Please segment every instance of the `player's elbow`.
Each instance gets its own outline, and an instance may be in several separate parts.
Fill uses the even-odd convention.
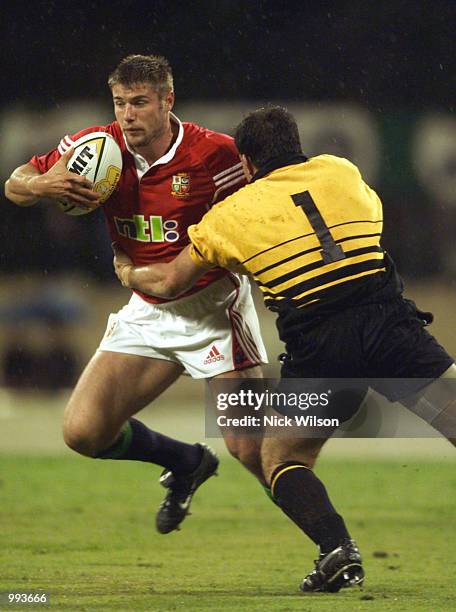
[[[27,197],[23,196],[15,191],[10,177],[4,184],[4,194],[7,199],[13,203],[19,206],[31,206],[36,202],[36,198]]]

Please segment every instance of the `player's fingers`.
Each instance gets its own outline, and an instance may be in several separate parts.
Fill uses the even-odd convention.
[[[117,269],[121,270],[126,266],[132,266],[133,263],[130,257],[117,245],[113,246],[114,256],[114,265]]]
[[[114,242],[111,245],[112,248],[114,253],[114,261],[115,261],[117,265],[121,266],[126,265],[130,265],[132,262],[129,256],[123,250],[118,243]]]
[[[61,156],[60,161],[61,161],[66,165],[69,161],[74,152],[74,147],[71,147]]]
[[[111,245],[111,247],[115,255],[119,256],[123,255],[124,257],[128,257],[125,252],[120,245],[116,242],[112,242]]]
[[[128,279],[131,268],[131,264],[118,264],[114,258],[114,266],[115,272],[121,283],[125,287],[129,287]]]
[[[100,194],[92,190],[88,189],[81,189],[77,191],[77,194],[82,196],[86,198],[92,202],[98,202],[101,198]]]
[[[86,197],[73,192],[65,194],[64,199],[68,202],[74,204],[82,205],[91,208],[96,208],[99,204],[98,197],[96,200],[90,199]]]
[[[75,185],[70,183],[67,187],[66,191],[69,196],[78,195],[76,196],[81,196],[87,199],[92,202],[96,202],[100,200],[100,194],[89,187],[80,187],[79,185]]]
[[[113,259],[113,264],[115,273],[119,279],[120,280],[122,280],[122,270],[124,266],[118,262],[118,261],[115,255]]]
[[[93,183],[86,178],[82,176],[77,175],[73,173],[69,172],[69,176],[67,178],[68,181],[73,184],[78,186],[83,187],[90,189],[92,188],[93,184]]]

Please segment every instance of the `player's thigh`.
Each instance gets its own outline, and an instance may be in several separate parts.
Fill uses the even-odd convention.
[[[420,311],[413,302],[400,297],[382,305],[382,309],[378,311],[379,304],[369,305],[365,310],[370,316],[364,330],[365,353],[367,365],[366,378],[373,379],[403,379],[396,390],[390,390],[387,383],[384,389],[372,383],[372,387],[393,401],[403,398],[403,384],[413,392],[413,379],[417,379],[415,387],[417,393],[422,386],[422,379],[437,379],[453,364],[453,359],[428,330],[426,322],[431,314]]]
[[[267,362],[267,356],[260,332],[258,320],[251,295],[248,280],[229,277],[216,282],[194,295],[184,299],[182,304],[176,305],[176,313],[183,331],[179,344],[174,342],[173,356],[182,363],[189,374],[194,378],[209,379],[223,374],[229,376],[232,371],[239,372],[239,376],[243,376],[242,372],[249,371],[256,365]]]
[[[170,361],[155,359],[137,355],[105,351],[97,351],[84,370],[72,394],[65,411],[64,428],[81,428],[88,425],[96,431],[102,428],[116,430],[130,417],[156,398],[179,377],[183,369],[180,364]]]
[[[263,391],[265,387],[262,370],[261,366],[257,365],[241,370],[233,370],[222,373],[206,380],[210,390],[210,397],[214,410],[218,410],[218,398],[221,393],[233,393],[239,396],[241,391],[247,392],[250,391],[259,393]],[[253,412],[253,406],[238,406],[239,410],[233,411],[237,416],[247,414],[252,410]],[[225,413],[233,407],[229,406],[223,412]]]

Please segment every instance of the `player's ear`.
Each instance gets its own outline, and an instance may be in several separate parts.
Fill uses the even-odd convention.
[[[240,154],[241,164],[242,162],[242,168],[247,181],[249,182],[253,179],[252,178],[256,171],[256,169],[249,158],[245,155],[244,154]]]
[[[175,97],[174,91],[170,90],[166,95],[164,101],[165,99],[166,110],[171,111],[174,105]]]

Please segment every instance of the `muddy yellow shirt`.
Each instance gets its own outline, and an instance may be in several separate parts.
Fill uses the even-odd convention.
[[[272,307],[283,300],[300,309],[312,304],[333,300],[338,291],[351,281],[385,271],[384,252],[380,245],[382,229],[382,205],[378,196],[363,180],[357,167],[345,159],[329,155],[321,155],[302,162],[278,168],[249,184],[213,207],[198,224],[189,227],[188,232],[192,244],[190,253],[195,263],[212,264],[238,272],[251,274],[262,291],[266,306]]]

